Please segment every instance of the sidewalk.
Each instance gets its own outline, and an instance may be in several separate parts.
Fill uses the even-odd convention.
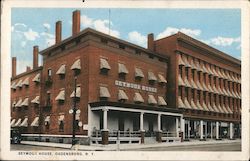
[[[200,145],[217,144],[236,143],[242,141],[238,139],[236,140],[209,140],[205,141],[193,140],[185,142],[176,142],[166,143],[146,144],[122,144],[116,145],[118,144],[100,145],[76,145],[74,149],[80,150],[83,151],[116,151],[117,149],[124,150],[137,149],[153,147],[164,147],[177,146]],[[47,142],[27,141],[22,141],[21,143],[25,145],[43,146],[48,147],[54,147],[66,149],[71,149],[71,144],[55,143]]]

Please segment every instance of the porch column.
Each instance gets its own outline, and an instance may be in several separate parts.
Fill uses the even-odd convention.
[[[108,135],[109,132],[107,126],[107,115],[108,109],[106,108],[101,109],[103,110],[103,123],[102,138],[102,143],[103,145],[107,145],[109,141],[108,140],[109,135],[108,137],[109,133]]]
[[[219,140],[219,122],[217,120],[216,125],[216,140]]]
[[[185,119],[181,118],[181,129],[182,135],[182,139],[185,140]]]
[[[177,116],[176,119],[176,136],[179,137],[179,128],[178,130],[179,120]]]
[[[230,139],[233,139],[233,134],[234,136],[233,131],[233,123],[230,123]]]
[[[203,140],[203,120],[200,120],[200,140]]]
[[[210,122],[210,127],[211,125],[210,129],[211,127],[211,134],[210,135],[212,140],[213,138],[213,122]]]
[[[156,133],[156,141],[158,142],[162,142],[162,136],[161,123],[161,114],[158,114],[158,131]]]
[[[190,133],[191,129],[190,128],[190,120],[188,120],[188,139],[190,139]]]
[[[143,127],[144,126],[143,123],[144,123],[143,120],[144,122],[143,116],[144,118],[144,114],[142,111],[140,114],[140,129],[141,139],[141,143],[144,143],[145,131]]]

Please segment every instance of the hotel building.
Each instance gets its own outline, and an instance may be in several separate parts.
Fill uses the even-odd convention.
[[[98,143],[105,144],[120,142],[121,143],[146,143],[179,141],[195,138],[202,140],[209,138],[216,139],[226,138],[231,139],[240,137],[241,95],[240,73],[241,69],[240,61],[181,33],[155,41],[152,34],[148,34],[148,45],[147,49],[88,28],[80,32],[80,11],[73,11],[72,36],[61,41],[62,27],[61,20],[56,23],[55,34],[56,40],[54,45],[39,52],[37,45],[33,49],[33,69],[28,68],[26,72],[16,75],[16,58],[12,58],[11,99],[11,126],[20,128],[24,139],[51,142],[71,143],[73,126],[72,108],[76,105],[75,129],[76,137],[80,144],[94,144]],[[43,60],[42,66],[38,67],[38,53],[42,56]]]

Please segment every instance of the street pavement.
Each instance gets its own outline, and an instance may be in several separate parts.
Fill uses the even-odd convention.
[[[167,143],[147,144],[124,144],[96,145],[77,145],[77,146],[73,148],[73,150],[86,151],[113,151],[117,150],[126,151],[240,151],[241,149],[241,140],[225,140],[217,141],[213,140],[203,141],[194,140],[196,141],[182,142]],[[71,144],[52,143],[42,142],[22,141],[22,144],[18,145],[14,144],[11,145],[11,150],[30,151],[34,150],[38,150],[45,151],[43,150],[56,151],[61,151],[70,150],[72,149]]]

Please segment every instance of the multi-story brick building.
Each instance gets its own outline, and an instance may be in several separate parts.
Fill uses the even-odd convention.
[[[240,124],[240,62],[216,50],[180,33],[154,42],[152,33],[148,37],[148,50],[141,47],[88,28],[80,32],[80,11],[74,11],[73,16],[72,36],[62,41],[61,36],[62,28],[60,20],[56,24],[56,44],[40,52],[43,58],[42,67],[38,67],[38,47],[34,47],[34,67],[19,75],[15,76],[16,64],[16,57],[12,61],[12,89],[11,93],[12,113],[11,126],[16,127],[22,127],[23,136],[27,139],[39,139],[46,141],[71,142],[73,117],[71,113],[72,108],[76,103],[76,136],[82,144],[100,142],[104,144],[115,142],[119,133],[121,142],[153,142],[152,138],[159,142],[173,140],[180,140],[179,132],[185,132],[185,136],[192,137],[195,130],[200,129],[194,136],[198,136],[202,139],[208,137],[207,128],[215,123],[210,129],[217,134],[215,138],[219,139],[222,133],[223,124],[230,123],[230,128],[224,129],[229,132],[228,137],[233,138],[233,125]],[[219,76],[219,68],[224,70]]]

